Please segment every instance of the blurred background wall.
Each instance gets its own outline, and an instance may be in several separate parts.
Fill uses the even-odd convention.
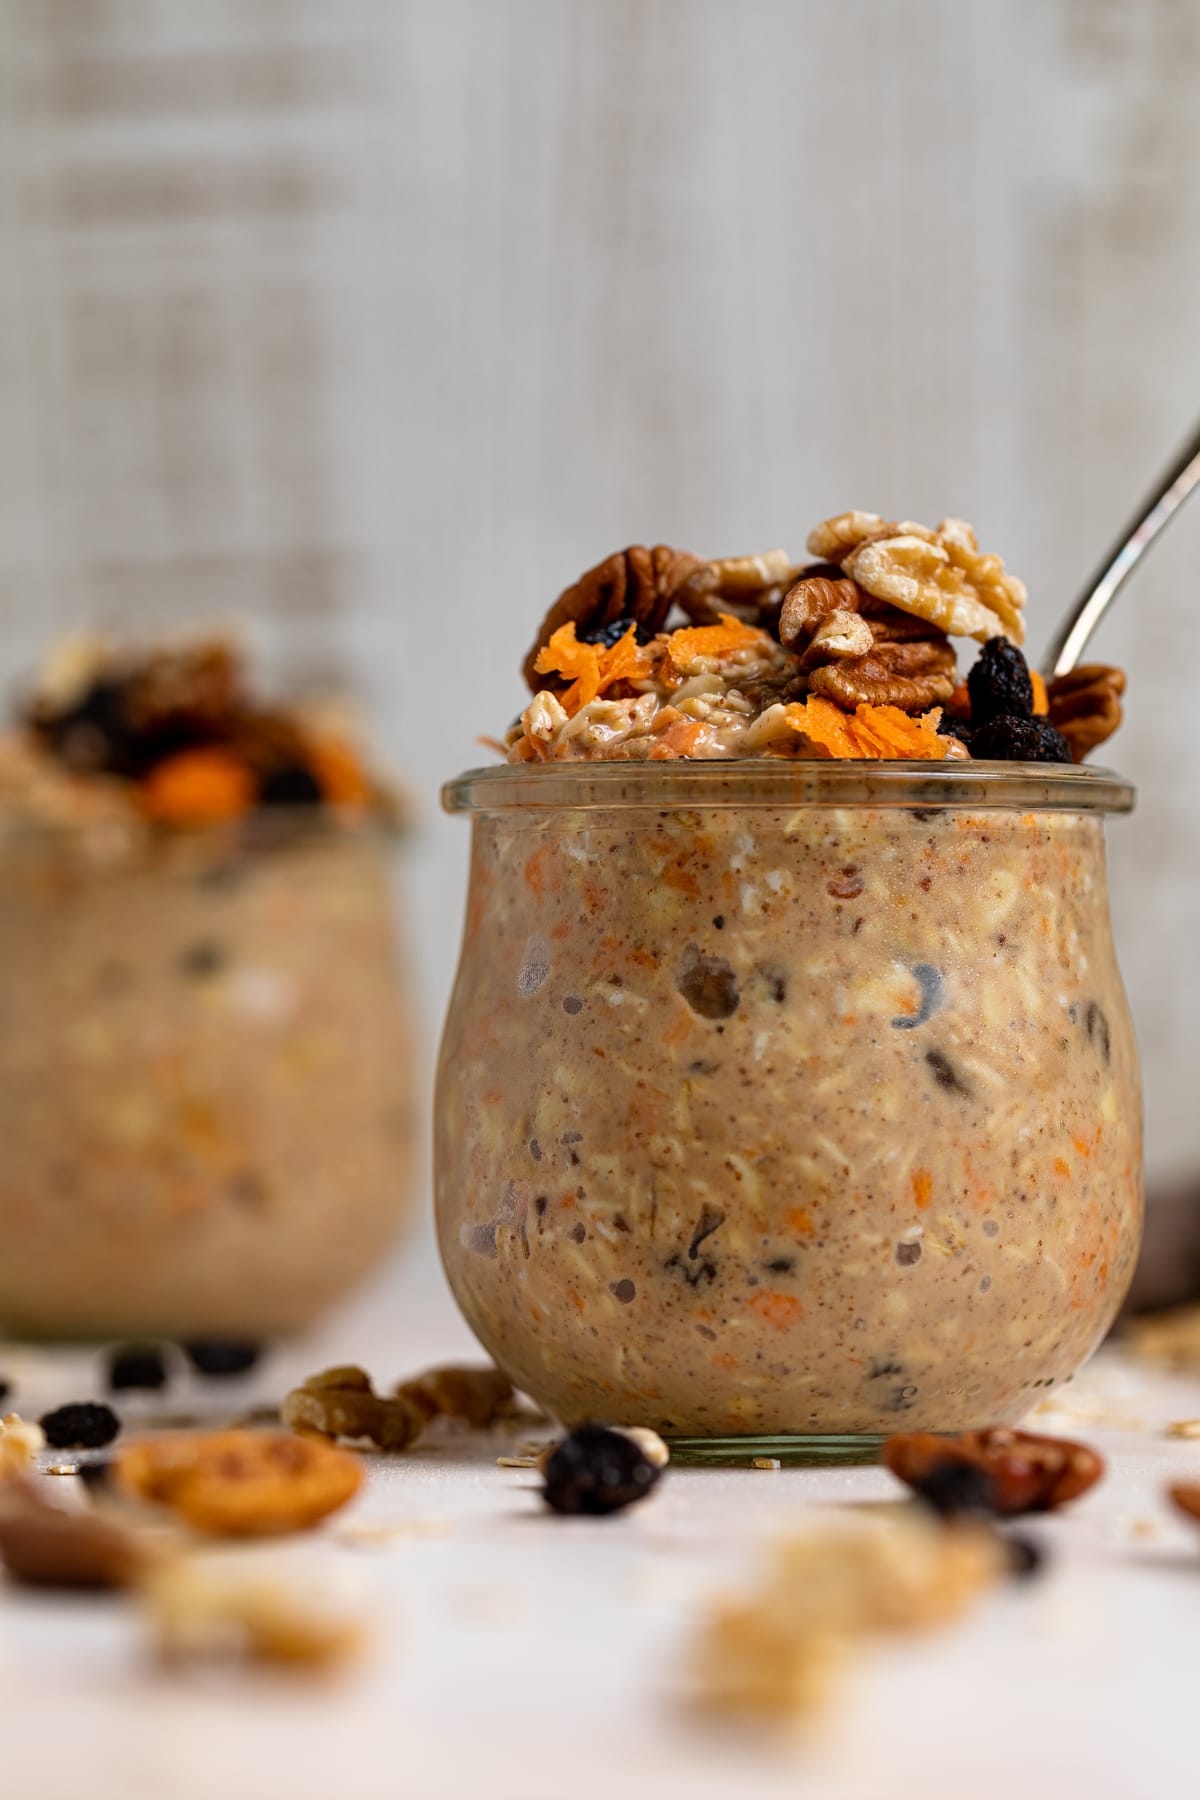
[[[153,628],[238,617],[281,678],[350,681],[371,708],[382,747],[419,793],[425,812],[410,871],[425,1016],[432,1034],[454,971],[466,829],[435,814],[435,789],[520,709],[517,661],[547,600],[585,566],[626,542],[663,540],[713,554],[801,544],[810,522],[849,505],[928,519],[964,514],[1029,584],[1033,649],[1200,409],[1200,6],[1188,0],[308,0],[0,0],[0,675],[11,684],[57,631],[86,622]],[[1113,756],[1143,790],[1139,815],[1112,832],[1117,927],[1147,1063],[1150,1169],[1159,1181],[1200,1167],[1194,1071],[1200,1046],[1200,974],[1191,933],[1200,881],[1200,734],[1190,730],[1200,507],[1171,531],[1095,647],[1131,670],[1130,718]]]

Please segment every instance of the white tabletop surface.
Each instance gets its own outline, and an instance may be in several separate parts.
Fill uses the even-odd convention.
[[[509,1800],[724,1800],[730,1796],[890,1800],[1193,1800],[1200,1788],[1194,1717],[1200,1656],[1200,1529],[1171,1513],[1161,1494],[1169,1475],[1200,1475],[1200,1443],[1167,1437],[1168,1422],[1200,1414],[1200,1381],[1151,1376],[1107,1351],[1035,1425],[1083,1437],[1109,1457],[1109,1477],[1074,1508],[1028,1527],[1051,1552],[1046,1573],[989,1598],[963,1624],[928,1637],[898,1639],[854,1664],[836,1706],[798,1740],[732,1732],[693,1716],[682,1703],[681,1670],[705,1598],[749,1575],[772,1537],[802,1527],[810,1509],[894,1498],[898,1488],[884,1470],[674,1470],[644,1505],[609,1520],[556,1519],[540,1507],[533,1473],[496,1467],[511,1442],[489,1433],[374,1462],[367,1491],[313,1540],[246,1555],[282,1558],[299,1581],[313,1568],[359,1588],[375,1629],[368,1657],[330,1681],[209,1670],[167,1673],[149,1659],[140,1621],[126,1601],[30,1595],[0,1584],[0,1796],[19,1800]],[[254,1389],[275,1399],[287,1379],[330,1361],[361,1360],[383,1381],[472,1348],[427,1256],[418,1255],[398,1277],[332,1322],[311,1344],[278,1353],[255,1375]],[[370,1543],[344,1541],[358,1520],[397,1528]],[[34,1385],[83,1374],[20,1365]]]

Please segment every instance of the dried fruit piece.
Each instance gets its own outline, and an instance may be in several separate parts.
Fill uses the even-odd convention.
[[[112,1392],[130,1390],[160,1390],[167,1384],[168,1372],[163,1352],[158,1345],[133,1343],[118,1346],[109,1354],[107,1385]]]
[[[1121,699],[1126,687],[1126,677],[1120,668],[1096,664],[1079,666],[1068,674],[1057,677],[1050,683],[1047,696],[1049,717],[1069,745],[1075,762],[1082,761],[1089,752],[1108,739],[1119,727],[1123,718]]]
[[[39,1422],[48,1446],[57,1449],[80,1449],[101,1448],[114,1441],[121,1429],[121,1421],[113,1409],[102,1403],[81,1402],[66,1404],[43,1414]]]
[[[540,653],[562,627],[570,624],[582,633],[602,628],[625,617],[652,636],[661,630],[676,596],[686,579],[702,566],[702,558],[661,545],[651,549],[637,545],[613,554],[587,572],[559,596],[544,620],[522,670],[532,692],[548,684],[538,678],[548,671],[538,665]]]
[[[296,1668],[321,1669],[340,1663],[362,1650],[367,1637],[362,1616],[333,1589],[307,1581],[302,1588],[261,1570],[247,1570],[241,1561],[226,1567],[208,1557],[182,1559],[150,1577],[141,1591],[158,1654],[169,1661],[239,1657]]]
[[[367,1439],[385,1452],[405,1450],[423,1430],[427,1415],[408,1399],[401,1396],[390,1398],[377,1395],[366,1372],[355,1366],[338,1366],[311,1376],[300,1387],[289,1392],[281,1406],[281,1419],[293,1432],[317,1433],[328,1438]]]
[[[1020,649],[1002,635],[987,640],[967,678],[971,721],[977,728],[1001,716],[1030,717],[1034,710],[1033,687],[1027,662]]]
[[[346,1503],[362,1483],[362,1466],[354,1456],[318,1439],[268,1431],[232,1430],[213,1433],[180,1433],[151,1438],[127,1447],[115,1460],[113,1481],[125,1494],[168,1507],[194,1529],[216,1535],[240,1536],[277,1534],[307,1529]]]
[[[145,1572],[151,1556],[146,1546],[131,1532],[89,1510],[71,1513],[48,1503],[35,1488],[22,1480],[9,1480],[0,1492],[0,1559],[10,1577],[27,1585],[83,1589],[110,1589],[130,1586]]]
[[[181,1346],[189,1362],[197,1373],[207,1378],[222,1379],[238,1376],[254,1368],[262,1355],[262,1345],[256,1341],[248,1339],[191,1339],[183,1342]]]
[[[971,741],[972,756],[977,759],[1009,761],[1068,763],[1073,760],[1069,745],[1047,718],[1001,716],[973,730]]]
[[[585,1424],[568,1433],[554,1448],[545,1464],[543,1498],[551,1509],[562,1514],[609,1515],[645,1498],[660,1479],[661,1470],[629,1434],[597,1424]]]
[[[920,713],[948,699],[956,685],[956,656],[944,637],[934,641],[892,642],[879,643],[865,653],[817,668],[808,681],[812,692],[830,698],[847,711],[862,705],[898,707],[905,713]]]
[[[983,1472],[992,1482],[995,1512],[1001,1516],[1053,1509],[1078,1497],[1096,1483],[1105,1471],[1102,1459],[1086,1445],[1006,1428],[997,1427],[954,1435],[923,1433],[898,1434],[886,1440],[881,1460],[899,1478],[919,1493],[944,1478],[946,1469],[964,1467]]]
[[[433,1369],[398,1386],[395,1392],[428,1421],[439,1415],[461,1420],[473,1428],[481,1429],[513,1413],[515,1398],[511,1381],[501,1370],[492,1366],[446,1366]]]

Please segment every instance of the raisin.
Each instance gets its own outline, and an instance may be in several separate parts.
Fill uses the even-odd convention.
[[[940,1050],[933,1048],[926,1052],[925,1060],[939,1085],[949,1091],[970,1096],[971,1090],[970,1085],[964,1080],[948,1057]]]
[[[1072,752],[1066,740],[1047,719],[1001,715],[977,730],[971,746],[973,757],[977,760],[1072,763]]]
[[[55,1449],[88,1449],[105,1447],[117,1437],[121,1428],[120,1419],[112,1408],[102,1403],[81,1402],[65,1404],[44,1414],[39,1421],[48,1446]]]
[[[628,615],[623,615],[610,623],[582,631],[578,633],[578,641],[604,648],[612,648],[628,631],[631,625],[636,625],[636,642],[644,645],[651,641],[651,634],[643,626]]]
[[[283,806],[308,806],[319,805],[323,798],[321,787],[313,772],[301,764],[279,766],[265,774],[260,784],[258,796],[259,804],[266,807]]]
[[[1009,1561],[1010,1572],[1017,1580],[1026,1580],[1037,1576],[1043,1569],[1045,1562],[1045,1552],[1038,1544],[1023,1534],[1003,1534],[1002,1539]]]
[[[113,1392],[131,1389],[158,1390],[166,1385],[168,1378],[167,1366],[162,1351],[154,1344],[134,1344],[117,1346],[110,1354],[108,1366],[108,1388]]]
[[[951,717],[944,717],[938,729],[941,735],[955,738],[969,750],[973,750],[976,734],[976,727],[967,721]],[[933,815],[915,810],[914,817],[923,818]]]
[[[6,1401],[12,1391],[12,1386],[10,1381],[6,1378],[0,1376],[0,1402]]]
[[[210,1378],[232,1377],[247,1372],[255,1366],[261,1355],[261,1345],[253,1340],[222,1339],[203,1339],[184,1342],[182,1348],[190,1363],[197,1373]]]
[[[969,1464],[952,1462],[934,1468],[920,1479],[912,1479],[911,1484],[919,1497],[942,1517],[948,1518],[971,1514],[993,1516],[998,1512],[995,1481],[986,1470]]]
[[[1034,696],[1027,662],[1020,649],[1002,636],[995,636],[986,642],[967,678],[967,686],[970,698],[972,724],[977,727],[1002,717],[1032,717]]]
[[[561,1514],[608,1515],[646,1498],[661,1474],[636,1443],[619,1431],[595,1424],[585,1424],[570,1432],[553,1450],[545,1466],[543,1497],[548,1507]]]

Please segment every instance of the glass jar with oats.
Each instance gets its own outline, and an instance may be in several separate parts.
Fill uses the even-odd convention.
[[[656,1427],[686,1456],[859,1456],[896,1429],[954,1430],[1015,1421],[1083,1364],[1107,1332],[1134,1271],[1142,1217],[1141,1099],[1136,1046],[1112,943],[1106,891],[1104,816],[1132,808],[1131,787],[1107,771],[1044,763],[765,761],[562,763],[471,772],[445,790],[449,810],[471,814],[474,839],[464,951],[442,1047],[436,1115],[437,1208],[442,1255],[456,1297],[480,1340],[521,1386],[566,1423],[589,1418]]]

